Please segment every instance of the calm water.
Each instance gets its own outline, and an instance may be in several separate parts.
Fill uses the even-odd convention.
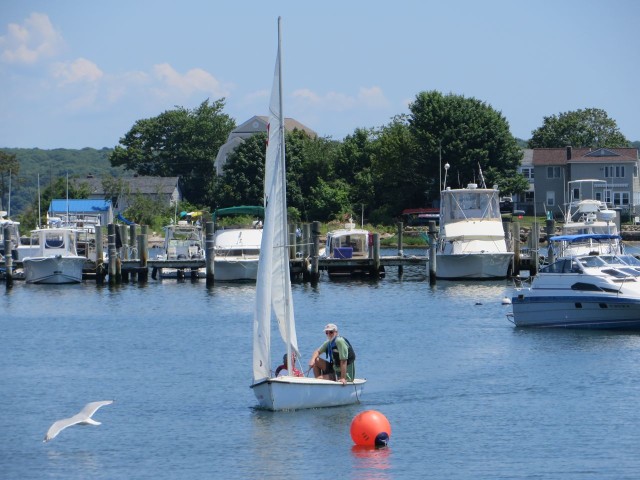
[[[401,281],[393,269],[381,282],[321,280],[317,287],[294,284],[299,342],[305,358],[323,341],[323,325],[335,321],[357,350],[359,375],[369,379],[361,406],[282,413],[257,411],[250,385],[251,332],[254,285],[217,285],[208,290],[203,283],[167,281],[110,288],[88,283],[76,286],[35,286],[17,282],[11,290],[0,289],[0,329],[2,338],[0,376],[0,477],[9,479],[274,478],[305,479],[339,475],[354,479],[431,478],[437,479],[500,478],[637,478],[640,467],[637,400],[640,396],[640,335],[619,333],[521,330],[514,328],[505,315],[510,309],[500,301],[511,290],[509,282],[441,282],[431,288],[421,269],[409,269]],[[355,414],[368,409],[380,410],[392,424],[390,448],[370,451],[355,450],[348,430]],[[50,443],[41,442],[52,421],[75,413],[88,401],[116,399],[94,415],[103,425],[68,428]],[[274,347],[274,360],[281,358],[284,348]]]

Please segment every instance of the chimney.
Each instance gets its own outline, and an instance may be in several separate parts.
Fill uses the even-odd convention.
[[[571,146],[567,146],[566,149],[566,158],[567,160],[571,160],[572,156],[572,148]]]

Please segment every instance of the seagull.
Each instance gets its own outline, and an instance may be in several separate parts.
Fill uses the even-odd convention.
[[[59,420],[53,423],[45,435],[43,442],[48,442],[57,436],[60,432],[66,428],[77,424],[86,425],[100,425],[101,423],[94,420],[91,417],[100,407],[112,404],[114,400],[108,400],[104,401],[97,401],[86,404],[82,410],[72,417]]]

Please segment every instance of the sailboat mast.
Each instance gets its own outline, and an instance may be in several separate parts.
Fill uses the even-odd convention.
[[[284,260],[285,267],[282,272],[284,276],[284,284],[288,285],[290,281],[289,272],[288,245],[288,234],[286,182],[285,143],[285,121],[283,105],[282,57],[282,48],[281,17],[278,17],[278,68],[279,112],[280,160],[280,172],[282,179],[282,212],[283,242],[281,255]],[[291,322],[286,320],[287,344],[287,369],[290,375],[293,371],[293,367],[291,341]],[[287,285],[284,290],[285,297],[284,301],[285,315],[285,319],[294,313],[289,311],[290,303],[289,295],[292,290]]]

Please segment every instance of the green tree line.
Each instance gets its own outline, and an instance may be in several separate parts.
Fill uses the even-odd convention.
[[[363,210],[370,223],[391,223],[405,208],[431,206],[439,199],[444,165],[449,164],[447,186],[462,187],[471,182],[479,183],[482,175],[488,186],[497,185],[503,193],[517,194],[527,189],[528,183],[517,171],[524,147],[621,147],[631,145],[604,111],[592,108],[545,117],[528,142],[512,137],[506,119],[489,105],[475,98],[430,91],[419,93],[410,104],[408,113],[394,117],[384,126],[357,130],[340,141],[325,137],[311,137],[299,129],[286,133],[287,191],[290,214],[297,219],[326,221]],[[0,159],[1,198],[6,205],[6,171],[17,162],[20,172],[12,186],[12,210],[20,211],[34,205],[33,190],[29,199],[24,198],[23,184],[36,171],[52,190],[57,177],[69,173],[77,178],[90,174],[112,180],[120,176],[136,174],[143,175],[178,176],[183,193],[193,207],[208,210],[242,204],[261,204],[262,196],[266,134],[257,134],[245,140],[229,155],[222,176],[215,175],[214,162],[218,151],[237,124],[225,111],[225,100],[207,101],[191,110],[179,106],[152,118],[138,120],[114,149],[71,151],[58,151],[5,149]]]

